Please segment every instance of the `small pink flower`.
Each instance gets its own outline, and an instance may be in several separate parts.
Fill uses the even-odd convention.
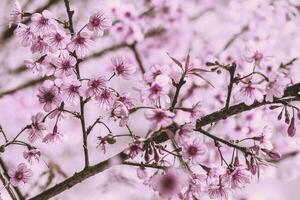
[[[95,98],[95,100],[99,102],[100,106],[105,109],[107,109],[111,108],[111,107],[113,103],[113,99],[114,95],[112,91],[110,89],[106,88],[101,91],[100,92]]]
[[[253,85],[251,81],[247,82],[249,83],[243,85],[238,94],[236,95],[237,99],[243,101],[246,105],[250,105],[254,103],[256,101],[261,102],[263,99],[263,95],[259,89]]]
[[[127,109],[131,109],[134,108],[135,104],[134,105],[134,100],[131,98],[130,98],[128,93],[123,93],[125,94],[120,95],[117,100],[123,103],[127,108]]]
[[[128,155],[128,157],[129,155],[131,159],[134,159],[137,155],[142,153],[143,151],[142,152],[142,147],[143,143],[141,141],[137,140],[136,141],[130,144],[129,145],[124,151],[124,153]]]
[[[171,198],[179,195],[182,188],[185,184],[187,182],[187,178],[185,174],[185,173],[178,169],[170,168],[172,169],[168,169],[165,173],[161,174],[157,174],[152,177],[152,186],[154,190],[159,192],[160,195],[164,198]]]
[[[120,125],[120,127],[124,127],[128,122],[129,117],[129,113],[128,109],[125,105],[125,104],[119,101],[116,101],[113,105],[112,107],[111,116],[112,117],[116,119],[120,119],[119,127]]]
[[[157,101],[158,99],[162,102],[165,103],[169,103],[170,101],[170,99],[168,95],[170,84],[170,78],[163,75],[158,75],[155,80],[147,90],[145,91],[144,92],[143,96],[145,96],[144,98],[148,99],[153,102]]]
[[[172,119],[175,115],[175,114],[169,111],[161,109],[156,109],[152,110],[147,113],[146,114],[146,118],[152,122],[151,128],[154,130],[158,130],[162,127],[166,127],[171,124],[173,120]]]
[[[164,75],[168,77],[171,73],[169,66],[165,65],[153,65],[150,69],[150,70],[145,73],[144,76],[144,80],[148,83],[153,83],[158,75]]]
[[[31,117],[32,122],[29,129],[27,129],[28,136],[28,140],[33,143],[34,142],[38,139],[42,138],[44,134],[45,129],[46,131],[46,126],[44,122],[43,121],[44,115],[41,113],[37,113],[37,114]]]
[[[49,113],[54,106],[59,106],[61,99],[59,95],[59,91],[58,87],[53,84],[54,83],[50,81],[46,81],[44,84],[39,87],[39,95],[38,93],[39,102],[42,104],[44,104],[44,110]]]
[[[236,189],[245,187],[248,183],[249,185],[251,181],[251,173],[246,169],[241,166],[237,166],[233,169],[229,170],[225,176],[226,177],[229,179],[230,185],[232,189]]]
[[[109,29],[109,28],[111,25],[111,23],[107,18],[102,12],[97,12],[99,13],[94,14],[90,17],[89,22],[87,25],[87,29],[96,33],[96,35],[102,36],[103,35],[105,30]]]
[[[88,84],[88,89],[86,91],[86,95],[89,97],[97,96],[98,95],[105,89],[106,85],[106,80],[102,77],[98,77],[100,78],[91,79],[89,80],[87,86]]]
[[[175,137],[175,141],[179,144],[181,145],[185,144],[187,140],[191,138],[193,134],[193,130],[195,126],[196,125],[194,125],[190,123],[186,124],[185,124],[176,131]]]
[[[262,133],[258,136],[254,137],[259,143],[259,147],[268,149],[272,149],[273,147],[273,146],[271,142],[272,133],[270,128],[266,126],[263,129]]]
[[[136,71],[136,67],[132,64],[130,64],[126,57],[120,56],[116,56],[111,59],[111,61],[113,65],[114,71],[117,76],[121,76],[126,79],[129,79],[130,77],[130,75],[134,74]]]
[[[26,59],[24,62],[25,66],[30,69],[34,71],[41,72],[42,70],[42,66],[40,62],[30,59]]]
[[[16,30],[16,34],[21,40],[21,44],[25,47],[30,46],[33,42],[35,38],[35,36],[31,28],[31,27],[28,26],[24,24],[19,24]]]
[[[279,78],[272,81],[270,81],[268,82],[265,90],[266,90],[266,101],[273,101],[274,98],[279,98],[283,96],[285,88],[286,88],[286,84]]]
[[[217,181],[216,183],[211,183],[208,187],[208,194],[211,199],[222,200],[228,200],[228,189],[226,188],[225,187],[221,181]]]
[[[32,52],[33,53],[38,53],[36,52],[43,54],[43,53],[47,53],[50,49],[50,47],[46,41],[45,41],[43,37],[39,36],[38,36],[33,40],[32,45],[30,49]]]
[[[267,66],[268,62],[269,61],[271,56],[267,55],[264,49],[259,43],[257,44],[256,44],[252,42],[248,42],[246,45],[246,50],[243,56],[246,62],[250,63],[254,63],[255,65],[256,66],[263,67]]]
[[[35,148],[34,148],[24,151],[23,156],[30,164],[32,164],[34,160],[38,162],[39,162],[39,157],[40,159],[41,154],[39,150]]]
[[[193,106],[192,110],[190,116],[191,114],[191,121],[194,122],[195,122],[200,118],[204,116],[203,110],[200,103],[197,103],[197,104]]]
[[[53,144],[58,143],[62,140],[63,136],[61,133],[56,130],[54,130],[54,131],[48,134],[43,138],[43,142],[49,144]]]
[[[10,15],[11,16],[10,20],[10,24],[19,24],[23,19],[24,13],[21,8],[20,4],[18,0],[15,0],[14,3],[14,7]]]
[[[16,187],[20,185],[23,185],[29,181],[29,179],[32,175],[32,171],[28,168],[27,167],[25,163],[20,163],[17,167],[17,168],[9,170],[8,172],[9,178],[10,176],[10,181],[11,185],[15,186]]]
[[[72,52],[75,51],[79,58],[83,58],[86,55],[87,51],[91,45],[91,42],[90,37],[87,32],[82,32],[78,34],[74,35],[71,41],[67,46],[68,50]]]
[[[64,31],[57,30],[56,31],[49,34],[46,39],[45,39],[51,48],[51,52],[56,52],[54,51],[65,49],[67,44],[67,37]]]
[[[62,53],[59,58],[55,60],[54,61],[55,66],[57,66],[57,71],[58,75],[63,75],[69,76],[73,74],[74,67],[76,64],[76,59],[72,56],[66,53]]]
[[[204,149],[203,142],[200,138],[196,137],[191,141],[187,142],[184,144],[183,145],[183,150],[182,154],[184,159],[191,160],[189,161],[193,164],[198,164],[200,163],[202,158],[205,153],[205,147]]]
[[[73,102],[75,104],[79,104],[80,98],[83,94],[83,92],[81,86],[81,82],[77,80],[72,80],[74,81],[64,83],[61,88],[63,93],[64,93],[68,101]]]
[[[43,14],[38,13],[34,13],[31,18],[32,22],[33,29],[39,33],[46,34],[50,33],[55,30],[56,30],[57,23],[56,22],[52,17],[52,13],[50,11],[46,10],[45,10],[41,13]]]

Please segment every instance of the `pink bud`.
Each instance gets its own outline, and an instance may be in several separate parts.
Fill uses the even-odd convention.
[[[296,131],[296,129],[294,123],[294,118],[293,118],[289,126],[287,131],[289,136],[292,137],[295,135]]]
[[[139,179],[145,179],[147,177],[147,173],[145,169],[146,168],[142,166],[138,168],[137,171],[137,175]]]

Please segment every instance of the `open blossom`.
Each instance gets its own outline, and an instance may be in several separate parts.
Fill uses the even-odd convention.
[[[193,106],[191,112],[190,117],[191,115],[191,121],[194,122],[200,118],[204,115],[203,110],[200,103],[197,103],[197,104]]]
[[[104,90],[106,87],[106,82],[105,78],[101,77],[97,78],[91,79],[88,81],[87,87],[88,86],[87,90],[86,91],[86,95],[89,97],[93,97],[99,95],[103,89]]]
[[[170,75],[171,71],[169,66],[167,65],[160,65],[156,64],[151,67],[149,71],[147,71],[144,75],[144,80],[148,83],[153,83],[158,75],[164,75],[168,77]]]
[[[32,176],[32,172],[27,166],[25,163],[21,163],[14,169],[10,169],[8,172],[9,178],[10,176],[10,181],[11,185],[15,186],[16,187],[20,185],[23,185],[28,182],[30,177]]]
[[[59,58],[56,58],[53,62],[57,68],[56,73],[59,75],[64,75],[69,76],[73,74],[74,67],[76,64],[76,59],[72,56],[66,53],[62,53]]]
[[[279,98],[283,96],[286,85],[280,78],[268,82],[265,91],[266,89],[266,101],[273,101],[274,98]]]
[[[39,13],[34,13],[31,18],[33,29],[39,33],[44,34],[48,34],[53,31],[56,30],[56,25],[57,25],[56,21],[52,18],[52,14],[50,11],[46,10],[44,10],[41,14]]]
[[[38,36],[33,40],[31,48],[32,53],[42,53],[40,54],[46,53],[50,50],[50,46],[48,44],[42,36]]]
[[[211,199],[222,200],[228,200],[228,192],[229,192],[228,188],[225,187],[222,182],[218,180],[214,183],[209,184],[208,189],[208,194]]]
[[[183,150],[182,154],[184,159],[191,160],[189,161],[193,164],[198,164],[200,163],[202,158],[205,153],[205,148],[203,145],[203,141],[198,137],[194,138],[194,139],[183,144]]]
[[[134,100],[131,98],[130,98],[128,93],[124,93],[120,95],[117,100],[123,103],[127,108],[127,109],[131,109],[134,108],[135,104],[134,105]]]
[[[170,86],[170,78],[163,75],[158,75],[155,80],[148,89],[147,88],[144,92],[143,97],[150,100],[154,102],[158,100],[159,100],[164,103],[169,103],[170,101],[168,94]]]
[[[107,18],[102,12],[97,12],[90,17],[89,22],[87,25],[87,29],[96,33],[96,35],[102,36],[103,35],[105,30],[109,29],[109,28],[111,25],[111,23]]]
[[[187,178],[185,173],[179,169],[171,168],[162,174],[158,174],[154,175],[151,180],[152,184],[151,184],[154,190],[159,192],[160,195],[165,198],[171,198],[179,195],[183,187],[187,181]]]
[[[263,67],[267,66],[268,62],[269,61],[271,56],[266,54],[264,49],[259,45],[252,42],[248,42],[246,45],[246,50],[244,54],[244,59],[249,63],[254,63],[256,67],[257,66]]]
[[[240,165],[239,166],[235,166],[234,169],[229,169],[225,175],[225,179],[227,178],[230,184],[230,186],[232,189],[236,189],[245,187],[248,183],[249,185],[251,181],[251,174],[247,169]]]
[[[91,42],[89,34],[85,32],[80,32],[82,33],[76,34],[76,35],[72,37],[71,41],[67,46],[68,50],[72,52],[75,51],[79,58],[83,58],[86,54],[88,50],[91,45]]]
[[[52,130],[54,131],[49,133],[43,138],[43,142],[49,144],[53,144],[58,143],[62,140],[63,136],[61,133],[56,130]]]
[[[143,152],[142,149],[142,145],[143,143],[141,141],[137,140],[132,143],[130,144],[129,145],[124,151],[124,153],[128,155],[128,157],[129,155],[131,159],[134,159],[137,155],[142,153]]]
[[[273,147],[272,143],[271,142],[272,132],[270,128],[266,126],[263,129],[262,133],[258,136],[255,137],[255,141],[256,139],[259,143],[259,147],[268,149],[272,149]]]
[[[64,32],[60,30],[56,30],[56,31],[49,34],[45,39],[51,48],[51,52],[56,52],[54,51],[65,49],[69,39]]]
[[[119,126],[121,127],[125,126],[128,122],[129,116],[129,111],[125,104],[120,101],[116,101],[113,105],[112,107],[111,116],[112,117],[117,119],[121,119],[120,120]]]
[[[35,35],[31,27],[24,24],[19,24],[16,30],[16,34],[21,40],[21,44],[25,47],[30,46],[34,40],[36,36]]]
[[[185,144],[186,141],[192,137],[193,133],[193,132],[195,125],[191,124],[192,123],[188,123],[186,124],[185,124],[177,130],[175,136],[175,140],[178,144],[182,145]]]
[[[33,143],[34,142],[38,139],[42,138],[44,134],[45,129],[46,131],[46,126],[44,122],[43,121],[44,116],[42,113],[38,113],[30,118],[32,122],[30,126],[27,130],[28,136],[28,140]]]
[[[24,150],[23,157],[31,164],[32,164],[34,160],[38,162],[39,162],[39,157],[40,159],[41,154],[39,150],[40,149],[33,148],[25,151]]]
[[[115,74],[118,76],[120,76],[126,79],[129,79],[130,77],[130,75],[134,74],[136,72],[136,68],[134,64],[129,63],[128,59],[122,56],[117,56],[112,58],[111,59],[111,60]]]
[[[39,95],[38,93],[39,102],[42,104],[44,104],[44,107],[43,107],[46,112],[50,112],[53,107],[58,106],[59,106],[61,100],[58,87],[53,84],[54,83],[50,81],[46,81],[44,84],[39,87]]]
[[[166,127],[172,123],[172,119],[175,115],[175,114],[169,111],[161,109],[156,109],[152,110],[147,113],[146,114],[146,118],[152,122],[151,127],[153,130],[157,130],[161,128],[162,127]]]
[[[10,20],[10,24],[18,24],[22,21],[24,14],[24,13],[21,8],[20,3],[19,4],[18,0],[15,0],[14,3],[14,7],[10,15],[11,16]]]
[[[74,81],[65,82],[61,87],[62,92],[66,97],[66,99],[75,104],[78,104],[80,101],[80,97],[83,96],[83,91],[81,87],[81,82],[77,80],[72,80]]]
[[[257,101],[259,102],[263,100],[263,95],[259,88],[258,89],[255,85],[254,86],[250,80],[249,83],[243,85],[238,94],[236,94],[237,99],[243,101],[246,105],[250,105]]]
[[[95,99],[100,105],[103,109],[108,109],[112,106],[113,102],[114,98],[113,100],[114,96],[113,91],[112,91],[108,88],[104,88],[104,89],[100,91],[100,92],[95,98]]]

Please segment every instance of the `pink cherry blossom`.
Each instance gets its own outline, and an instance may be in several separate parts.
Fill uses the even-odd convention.
[[[153,130],[157,130],[163,127],[166,127],[172,123],[172,119],[175,115],[175,114],[169,111],[161,109],[156,109],[152,110],[147,113],[146,114],[146,118],[150,121],[152,122],[151,127]]]
[[[21,40],[21,44],[26,47],[31,45],[33,42],[36,36],[35,35],[31,27],[24,24],[19,24],[16,30],[16,34]]]
[[[56,52],[54,51],[65,49],[69,40],[69,39],[65,33],[66,32],[64,32],[60,30],[56,30],[56,31],[49,34],[45,39],[51,48],[51,52]]]
[[[77,80],[73,80],[73,81],[66,82],[62,85],[61,90],[62,88],[62,92],[65,95],[67,100],[73,102],[74,104],[78,104],[79,102],[80,97],[84,96],[83,95],[83,91],[81,87],[81,82]]]
[[[89,80],[88,83],[88,87],[86,91],[86,95],[90,97],[99,95],[102,91],[103,90],[105,89],[106,85],[106,80],[102,77],[98,77],[100,78],[94,78]]]
[[[203,141],[201,140],[202,139],[197,137],[193,139],[193,140],[185,142],[183,145],[183,154],[182,152],[183,158],[184,158],[188,160],[193,164],[198,164],[200,163],[202,158],[205,153],[205,148],[203,145]]]
[[[104,89],[100,91],[100,92],[95,98],[95,100],[101,105],[99,106],[103,108],[104,109],[108,109],[112,106],[114,98],[114,94],[113,91],[112,91],[108,88],[104,88]]]
[[[57,68],[56,73],[61,76],[62,75],[70,76],[71,75],[74,73],[74,68],[76,64],[76,59],[72,56],[66,53],[63,53],[59,58],[53,61],[53,62]]]
[[[120,76],[126,79],[129,79],[131,75],[135,73],[136,72],[136,68],[133,64],[129,63],[128,59],[122,56],[118,56],[111,58],[111,60],[115,74],[118,76]]]
[[[9,178],[10,176],[10,181],[11,185],[15,186],[16,187],[20,185],[23,185],[27,183],[32,175],[32,171],[27,167],[25,163],[21,163],[14,169],[10,169],[8,172]]]
[[[58,143],[62,141],[63,135],[61,133],[56,130],[53,130],[55,131],[49,133],[43,138],[43,142],[47,144],[54,144]]]
[[[44,105],[43,109],[47,112],[51,111],[52,108],[56,106],[59,106],[61,99],[58,87],[54,85],[54,83],[50,81],[46,81],[44,84],[39,87],[39,95],[38,93],[39,102]]]
[[[109,29],[111,25],[111,23],[107,18],[102,12],[97,12],[90,17],[89,22],[87,25],[88,30],[92,31],[96,33],[96,35],[102,36],[103,35],[105,30]]]
[[[193,135],[193,131],[195,127],[193,124],[189,123],[187,124],[185,124],[176,131],[175,139],[178,144],[182,145],[186,143],[186,141],[190,139]]]
[[[33,143],[34,142],[37,140],[42,138],[44,134],[45,129],[46,131],[46,126],[44,122],[43,123],[44,115],[41,113],[37,113],[37,114],[32,116],[31,118],[32,122],[30,126],[27,130],[28,136],[28,140]]]
[[[129,116],[129,111],[125,104],[120,101],[116,101],[113,105],[112,107],[111,116],[112,117],[116,119],[120,119],[119,127],[120,125],[120,127],[124,127],[128,122]]]
[[[250,80],[248,83],[243,85],[240,90],[239,93],[236,94],[237,99],[244,102],[246,105],[250,105],[254,103],[256,101],[261,102],[263,99],[263,95],[259,88],[257,88]]]
[[[56,29],[56,25],[57,25],[56,21],[52,18],[52,14],[50,11],[46,10],[45,10],[41,13],[43,14],[38,13],[34,13],[31,18],[32,22],[33,29],[39,33],[43,34],[47,34],[50,33]]]
[[[14,7],[10,15],[11,16],[10,23],[11,24],[20,24],[18,23],[22,22],[24,14],[21,8],[21,6],[18,0],[15,0],[14,3]]]
[[[33,162],[34,161],[40,162],[39,161],[41,155],[41,151],[40,153],[39,149],[33,148],[28,150],[27,150],[23,152],[23,156],[31,165]]]
[[[144,80],[148,83],[153,83],[155,80],[157,76],[163,74],[161,75],[169,76],[171,72],[171,71],[168,65],[160,65],[156,64],[151,67],[149,71],[147,71],[144,75]]]
[[[143,143],[141,141],[138,140],[134,141],[135,142],[129,144],[129,145],[124,151],[124,153],[128,155],[128,157],[129,155],[131,159],[133,159],[138,155],[142,153],[142,145]]]
[[[87,52],[91,45],[91,42],[89,34],[85,32],[80,32],[82,33],[77,34],[72,37],[71,41],[67,46],[68,50],[72,52],[74,52],[75,51],[77,55],[81,58],[83,58],[87,53]]]

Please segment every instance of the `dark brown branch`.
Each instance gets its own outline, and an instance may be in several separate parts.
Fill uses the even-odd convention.
[[[230,81],[228,86],[227,97],[225,107],[225,109],[226,111],[229,107],[231,96],[232,91],[234,82],[235,82],[234,78],[236,69],[236,64],[234,63],[229,67],[228,71],[230,75]]]
[[[228,49],[234,42],[238,37],[244,33],[249,30],[249,26],[247,25],[243,27],[242,28],[239,33],[234,34],[224,46],[222,50],[224,51]]]
[[[134,54],[136,60],[140,69],[140,70],[142,73],[143,74],[145,73],[145,69],[142,62],[140,55],[138,52],[136,47],[137,43],[133,43],[135,44],[130,45],[130,48]]]

